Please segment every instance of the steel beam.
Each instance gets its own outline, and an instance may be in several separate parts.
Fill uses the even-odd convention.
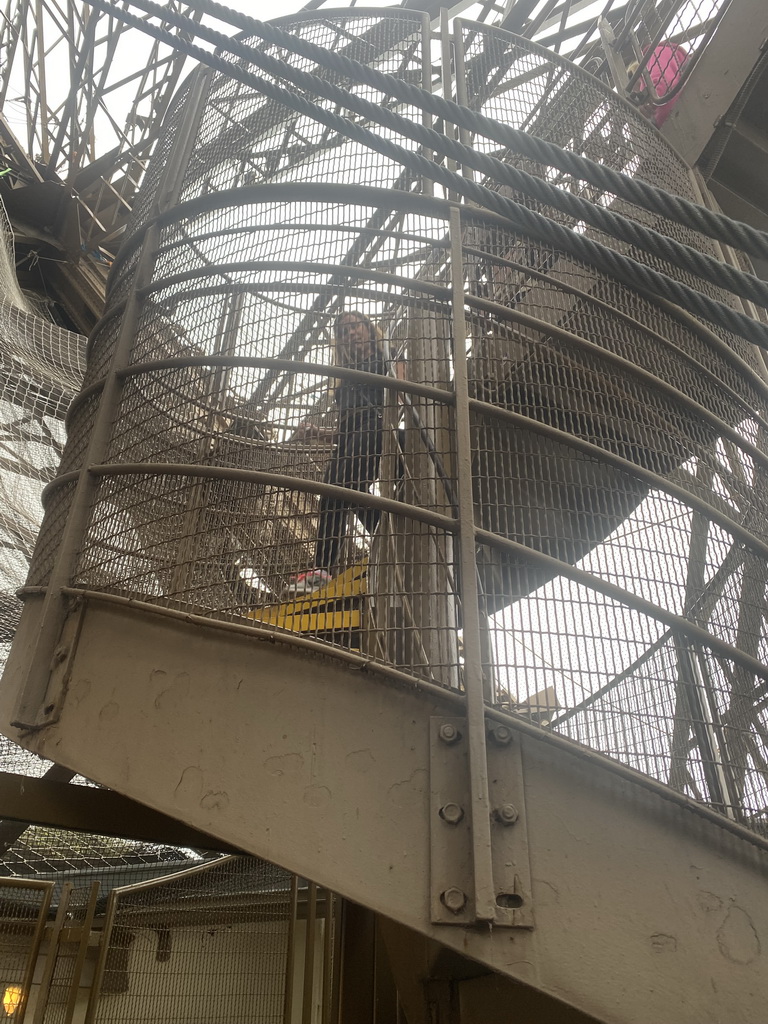
[[[177,820],[152,810],[145,805],[111,791],[44,778],[36,778],[0,771],[0,831],[11,820],[24,823],[18,834],[29,824],[113,836],[154,843],[213,850],[225,853],[240,853],[237,848],[181,823]]]
[[[2,695],[4,730],[38,752],[237,847],[287,867],[506,976],[603,1021],[637,1024],[659,1019],[691,1024],[731,1019],[734,1005],[743,1024],[763,1024],[768,982],[761,951],[768,942],[768,906],[765,900],[766,853],[661,794],[648,780],[604,768],[594,753],[510,723],[510,743],[495,747],[491,780],[522,779],[535,927],[514,928],[433,924],[430,913],[430,720],[456,715],[462,696],[387,678],[308,651],[298,651],[278,636],[255,638],[90,598],[75,609],[71,655],[54,670],[66,675],[66,695],[58,723],[23,737],[8,726],[14,669],[11,663]],[[35,635],[35,599],[30,599],[12,662]]]

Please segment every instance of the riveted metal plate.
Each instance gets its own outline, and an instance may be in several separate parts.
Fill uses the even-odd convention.
[[[530,928],[534,925],[531,891],[530,864],[521,745],[518,734],[511,728],[502,725],[501,737],[497,738],[498,727],[491,725],[487,738],[488,781],[491,811],[491,836],[493,875],[496,895],[496,926]]]
[[[433,717],[430,726],[430,902],[432,923],[466,925],[475,923],[473,900],[473,877],[467,719],[456,717]],[[497,734],[491,725],[487,740],[489,793],[492,811],[491,838],[494,888],[496,895],[495,925],[502,927],[533,928],[529,855],[520,745],[512,728]]]
[[[474,923],[471,828],[467,726],[466,719],[457,717],[432,717],[430,723],[430,903],[431,921],[438,924],[465,925]]]

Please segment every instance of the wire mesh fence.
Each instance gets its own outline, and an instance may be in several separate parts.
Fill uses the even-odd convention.
[[[72,406],[66,469],[90,468],[79,494],[86,526],[65,581],[71,588],[104,593],[347,648],[420,679],[461,691],[466,677],[463,633],[467,592],[479,591],[483,671],[487,700],[603,751],[762,832],[765,818],[765,569],[768,544],[761,511],[766,469],[765,374],[757,351],[725,328],[618,280],[573,252],[477,204],[458,203],[452,186],[408,158],[427,152],[392,129],[368,125],[404,146],[398,159],[229,77],[204,71],[188,84],[137,207],[132,233],[113,271],[110,310],[90,341],[89,388]],[[471,109],[689,199],[697,196],[690,172],[644,118],[577,67],[498,29],[456,22],[452,69]],[[362,9],[339,14],[306,13],[289,24],[297,35],[409,80],[427,84],[439,52],[420,16]],[[719,249],[701,235],[553,168],[500,148],[477,124],[465,141],[547,182],[720,259]],[[494,192],[737,310],[740,300],[659,254],[632,245],[488,176],[481,182]],[[57,539],[72,511],[73,484],[68,476],[49,489],[47,519],[28,583],[45,585]],[[344,86],[420,121],[431,117],[355,81]],[[461,496],[470,496],[475,521],[461,522]],[[115,405],[99,409],[98,391],[107,387]],[[312,70],[339,81],[339,71],[317,65]],[[462,543],[477,581],[469,587]],[[284,60],[306,67],[306,58],[280,52]]]
[[[2,989],[0,996],[5,1014],[21,1022],[28,1008],[30,988],[39,954],[52,897],[52,882],[31,880],[8,880],[2,886],[2,899],[0,903],[0,974]]]
[[[0,351],[0,552],[0,670],[4,667],[23,607],[15,594],[24,583],[42,520],[41,491],[56,476],[66,439],[64,421],[67,408],[82,383],[85,362],[85,338],[53,323],[39,306],[22,293],[16,277],[13,247],[13,235],[4,209],[0,204],[0,331],[3,341]],[[0,770],[37,776],[44,773],[49,763],[0,736]]]
[[[292,921],[291,878],[285,871],[253,858],[229,858],[164,879],[112,891],[107,912],[107,925],[88,1022],[116,1022],[161,1019],[167,1021],[251,1021],[283,1023]]]
[[[340,995],[341,906],[337,896],[258,858],[197,855],[197,864],[181,868],[179,860],[150,861],[149,846],[114,838],[49,831],[35,838],[40,857],[60,864],[58,871],[45,871],[46,865],[6,861],[3,866],[34,877],[0,877],[0,1001],[7,1016],[15,1021],[69,1022],[198,1021],[255,1021],[284,1023],[335,1019]]]

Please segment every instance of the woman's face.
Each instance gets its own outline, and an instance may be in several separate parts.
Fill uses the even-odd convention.
[[[351,313],[343,315],[337,325],[336,331],[339,350],[342,358],[352,364],[360,361],[369,355],[372,347],[372,335],[368,323],[356,314]]]

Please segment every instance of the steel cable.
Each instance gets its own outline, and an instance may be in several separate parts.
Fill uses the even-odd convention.
[[[265,23],[211,0],[190,0],[191,5],[216,18],[271,43],[316,61],[405,102],[415,103],[436,116],[468,130],[482,134],[493,141],[533,160],[550,164],[560,170],[661,216],[681,224],[760,259],[768,260],[768,234],[652,185],[627,176],[604,165],[514,128],[414,85],[378,71],[341,54],[331,52],[306,40],[302,40],[271,23]],[[523,38],[525,48],[553,60],[553,54]],[[516,36],[502,29],[494,29],[514,43]],[[131,0],[134,5],[143,7],[143,0]]]
[[[412,121],[384,107],[356,95],[311,73],[301,71],[237,40],[228,39],[211,30],[197,27],[196,31],[232,54],[257,66],[271,75],[288,80],[302,89],[343,105],[364,117],[484,174],[498,183],[523,192],[544,204],[585,222],[629,245],[642,249],[715,285],[763,306],[768,306],[768,283],[614,212],[489,155],[483,154],[430,128]],[[132,0],[133,5],[159,17],[164,10],[151,0]],[[180,27],[192,29],[188,18],[166,11],[163,16]]]
[[[768,327],[757,321],[671,278],[551,220],[414,152],[406,149],[265,79],[251,73],[158,27],[147,23],[123,10],[118,11],[102,0],[88,0],[90,5],[175,47],[183,49],[188,55],[299,113],[308,116],[347,137],[443,185],[507,219],[516,229],[573,255],[631,288],[660,296],[762,347],[768,347]],[[233,41],[211,29],[200,30],[200,26],[174,15],[190,31],[198,32],[215,44],[226,47]],[[171,21],[171,13],[163,8],[165,18]],[[139,0],[148,7],[155,5]]]

